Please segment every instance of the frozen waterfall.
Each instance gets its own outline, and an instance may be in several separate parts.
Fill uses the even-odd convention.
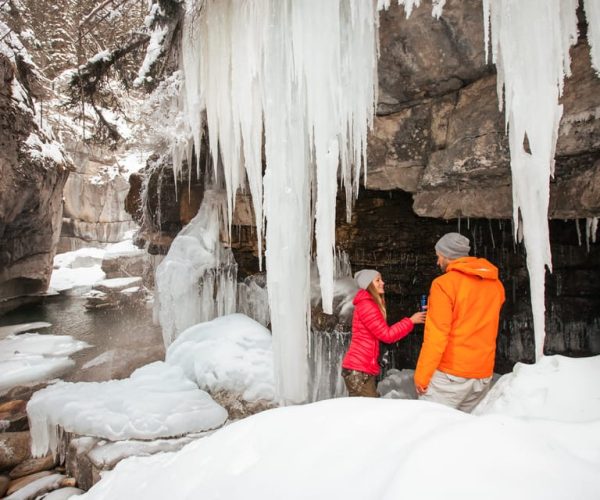
[[[210,320],[216,317],[235,312],[236,298],[237,265],[230,249],[223,246],[220,237],[221,228],[226,220],[225,193],[213,190],[207,190],[198,213],[173,241],[168,253],[156,270],[155,318],[161,324],[165,346],[170,345],[177,335],[187,328],[197,323]]]
[[[349,211],[365,161],[367,129],[372,125],[376,97],[377,13],[374,2],[350,0],[319,1],[265,0],[244,1],[222,0],[187,0],[182,54],[185,89],[184,108],[198,156],[203,132],[207,127],[210,152],[216,165],[222,164],[228,196],[227,211],[231,215],[236,192],[246,177],[253,200],[259,246],[266,218],[266,262],[271,322],[273,331],[277,390],[282,401],[301,402],[307,399],[307,348],[310,312],[310,263],[313,226],[316,234],[316,257],[325,312],[332,310],[335,236],[335,202],[339,177],[346,189]],[[267,164],[263,179],[262,150]]]
[[[182,53],[183,80],[182,111],[189,137],[175,145],[176,166],[191,157],[189,145],[194,143],[198,159],[205,131],[216,172],[223,172],[227,194],[226,211],[230,222],[237,190],[248,187],[252,195],[260,254],[265,234],[268,300],[274,340],[276,387],[282,402],[299,402],[307,400],[307,360],[310,317],[310,265],[314,230],[323,311],[331,313],[334,290],[335,205],[338,182],[346,189],[348,215],[363,171],[366,177],[366,135],[373,122],[377,85],[376,73],[378,22],[378,9],[388,8],[392,0],[332,0],[328,3],[315,0],[187,0]],[[569,48],[577,41],[577,0],[483,0],[485,40],[498,69],[498,88],[505,111],[511,154],[515,235],[524,234],[530,278],[537,358],[543,353],[545,267],[552,269],[547,220],[550,177],[553,173],[555,145],[562,109],[558,102],[565,76],[570,74]],[[598,69],[598,1],[584,0],[590,27],[593,66]],[[396,0],[408,14],[422,3],[418,0]],[[432,16],[440,17],[446,0],[432,0]]]

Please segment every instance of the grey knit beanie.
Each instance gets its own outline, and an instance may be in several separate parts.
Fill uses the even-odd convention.
[[[470,249],[470,242],[468,238],[456,232],[446,234],[439,239],[435,246],[436,252],[451,260],[453,260],[462,257],[468,256]]]
[[[354,275],[354,279],[359,288],[363,289],[367,289],[371,282],[380,274],[378,271],[370,269],[364,269],[359,271]]]

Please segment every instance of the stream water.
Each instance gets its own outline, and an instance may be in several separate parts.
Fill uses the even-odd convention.
[[[99,381],[124,378],[137,368],[154,361],[164,359],[164,348],[160,328],[152,323],[152,310],[144,307],[106,310],[85,310],[85,298],[60,296],[47,298],[42,304],[24,306],[0,317],[0,326],[14,325],[19,323],[42,322],[52,323],[51,327],[31,330],[43,334],[68,335],[88,343],[90,347],[70,355],[76,365],[60,376],[61,379],[69,381]]]

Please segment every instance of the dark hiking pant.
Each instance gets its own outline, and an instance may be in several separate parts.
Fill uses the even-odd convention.
[[[350,397],[358,396],[363,397],[380,397],[376,389],[375,376],[355,370],[342,369],[342,375]]]

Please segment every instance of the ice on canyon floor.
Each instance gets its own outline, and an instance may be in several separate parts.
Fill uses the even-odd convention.
[[[67,294],[82,295],[90,291],[93,286],[107,277],[102,268],[102,260],[111,258],[126,257],[144,255],[145,251],[136,247],[132,242],[133,231],[126,233],[127,239],[110,245],[104,248],[89,247],[56,255],[54,259],[54,268],[50,282],[50,289]]]
[[[21,333],[26,332],[36,331],[40,329],[44,329],[52,326],[51,323],[43,322],[33,322],[29,323],[23,323],[12,325],[4,326],[0,327],[0,340],[8,336]]]
[[[90,267],[101,264],[101,263],[107,250],[101,248],[87,247],[78,250],[57,254],[54,258],[53,264],[55,270],[61,268],[81,268]]]
[[[87,370],[96,366],[102,365],[106,363],[111,363],[114,361],[117,350],[110,350],[106,351],[87,362],[82,366],[82,370]]]
[[[55,377],[74,365],[74,362],[67,356],[90,346],[86,342],[75,340],[71,336],[51,335],[42,335],[35,333],[27,333],[19,335],[10,335],[4,339],[0,340],[0,394],[16,386],[34,384]]]
[[[274,397],[273,355],[271,334],[264,326],[242,314],[233,314],[195,325],[182,332],[167,350],[166,362],[172,365],[180,366],[188,377],[196,382],[199,387],[214,392],[222,390],[240,394],[245,401],[270,400]]]
[[[6,500],[29,500],[33,498],[37,498],[47,492],[55,489],[59,487],[62,481],[66,479],[66,476],[62,474],[51,474],[40,478],[30,483],[6,497]]]
[[[102,292],[104,288],[108,291],[123,291],[134,286],[138,286],[142,284],[142,277],[126,277],[124,278],[115,278],[103,280],[96,283],[94,286]]]
[[[100,265],[95,265],[90,267],[72,268],[65,267],[54,270],[51,277],[49,288],[62,293],[77,295],[83,294],[88,292],[94,284],[104,279],[106,275],[102,270]]]
[[[72,487],[60,488],[62,489],[55,490],[40,498],[39,500],[67,500],[77,495],[81,495],[84,491],[78,488]]]
[[[558,355],[544,357],[534,365],[516,363],[512,373],[502,376],[473,413],[480,414],[499,414],[534,419],[544,419],[571,422],[600,421],[600,387],[598,383],[600,372],[600,356],[576,359]]]
[[[105,253],[105,249],[95,248],[83,248],[78,250],[61,254],[57,254],[54,259],[54,269],[51,276],[49,289],[68,294],[83,294],[89,292],[94,284],[102,280],[106,277],[105,273],[101,270],[101,264]]]
[[[36,456],[42,456],[49,451],[56,453],[59,437],[59,428],[63,431],[113,440],[136,439],[152,439],[179,436],[194,432],[199,432],[219,427],[227,420],[227,412],[184,375],[181,368],[161,362],[156,362],[138,369],[127,379],[104,382],[74,383],[59,382],[35,393],[27,405],[32,437],[32,453]]]

